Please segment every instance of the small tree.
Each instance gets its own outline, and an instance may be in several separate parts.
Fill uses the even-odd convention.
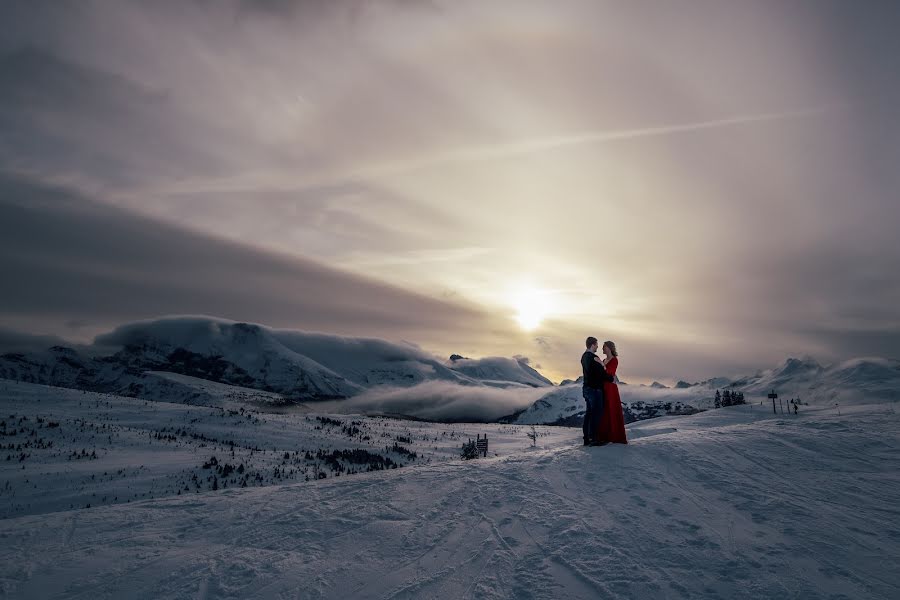
[[[466,460],[477,458],[478,454],[477,448],[475,442],[471,439],[467,442],[463,443],[461,450],[461,457]]]
[[[722,406],[722,399],[719,390],[716,390],[715,398],[714,403],[715,408],[721,408]]]
[[[535,425],[533,423],[530,428],[530,430],[527,434],[527,437],[531,439],[532,441],[532,446],[536,448],[536,440],[538,436]]]

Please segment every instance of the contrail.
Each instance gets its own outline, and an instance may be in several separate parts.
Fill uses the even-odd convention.
[[[708,129],[740,124],[820,115],[826,112],[827,107],[819,107],[785,112],[749,115],[690,123],[614,131],[589,131],[571,135],[541,138],[464,150],[416,162],[410,164],[426,164],[466,160],[496,159],[563,147],[632,139]]]
[[[184,181],[151,191],[164,194],[224,191],[251,191],[265,189],[271,190],[294,191],[331,185],[356,180],[376,179],[410,173],[447,164],[496,160],[567,147],[605,143],[703,130],[751,123],[817,116],[829,111],[828,105],[782,112],[744,115],[705,121],[612,131],[586,131],[575,134],[534,138],[505,143],[466,147],[418,158],[378,163],[355,169],[328,172],[309,177],[299,176],[294,172],[280,170],[245,173],[233,178],[192,181]]]

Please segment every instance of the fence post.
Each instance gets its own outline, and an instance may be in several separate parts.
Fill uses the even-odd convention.
[[[488,448],[488,441],[487,434],[485,434],[484,438],[481,438],[480,434],[477,434],[475,446],[477,453],[482,453],[484,458],[486,457]]]

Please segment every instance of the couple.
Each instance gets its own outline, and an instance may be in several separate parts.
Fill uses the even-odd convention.
[[[596,355],[598,348],[598,339],[589,336],[586,340],[586,349],[581,358],[584,379],[582,391],[586,404],[586,410],[583,423],[584,445],[597,446],[609,443],[627,443],[624,422],[624,416],[617,385],[615,381],[615,375],[618,364],[616,345],[611,341],[604,342],[602,347],[603,359]]]

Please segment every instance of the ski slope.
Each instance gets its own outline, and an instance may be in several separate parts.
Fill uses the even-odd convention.
[[[473,462],[453,460],[303,483],[211,492],[0,520],[0,590],[9,598],[720,598],[900,598],[900,420],[893,402],[841,408],[809,408],[797,416],[775,416],[758,405],[734,407],[687,416],[658,418],[629,424],[630,445],[586,449],[578,445],[580,430],[560,428],[568,443],[520,449]]]

